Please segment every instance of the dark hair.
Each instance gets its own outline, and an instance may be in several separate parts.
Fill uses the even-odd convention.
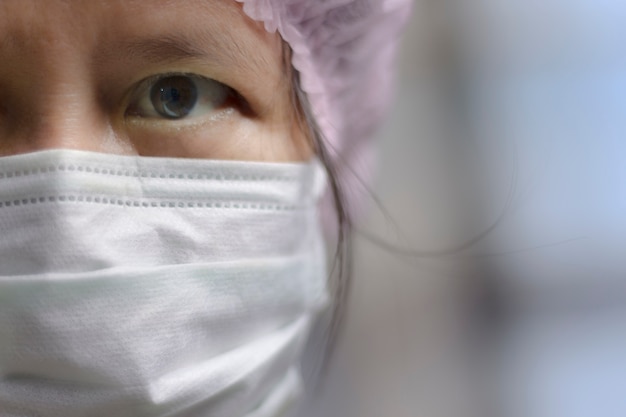
[[[336,240],[336,247],[328,283],[332,298],[331,317],[326,333],[324,355],[320,368],[324,370],[332,353],[337,337],[344,322],[347,299],[351,285],[352,255],[352,225],[342,184],[339,178],[339,168],[334,164],[330,154],[329,146],[314,116],[310,102],[306,93],[301,87],[300,74],[291,64],[292,51],[288,44],[283,41],[283,70],[290,83],[289,87],[291,104],[295,111],[296,122],[305,134],[307,139],[315,154],[323,165],[329,180],[329,190],[335,214]],[[335,161],[340,159],[335,157]]]

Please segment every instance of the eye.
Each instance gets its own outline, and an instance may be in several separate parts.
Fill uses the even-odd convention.
[[[193,74],[170,74],[151,77],[141,81],[131,97],[131,101],[126,111],[125,116],[148,118],[162,118],[174,120],[205,115],[224,106],[228,101],[236,95],[233,89],[214,80]]]

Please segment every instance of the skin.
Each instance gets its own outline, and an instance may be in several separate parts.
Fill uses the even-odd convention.
[[[62,148],[128,155],[272,161],[298,161],[308,159],[313,153],[298,123],[290,96],[290,74],[285,74],[282,42],[278,35],[267,33],[262,26],[245,16],[239,4],[232,0],[1,0],[0,8],[0,156],[54,148]],[[193,114],[179,119],[167,119],[150,109],[150,77],[171,73],[190,74],[219,82],[209,82],[203,92],[229,93],[227,100],[213,100],[202,95],[202,106],[195,106]],[[145,112],[137,112],[138,102]]]

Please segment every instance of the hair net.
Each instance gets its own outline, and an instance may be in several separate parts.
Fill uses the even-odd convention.
[[[366,181],[372,169],[371,139],[381,121],[390,100],[394,70],[394,57],[398,41],[398,35],[408,17],[411,6],[411,0],[236,0],[242,3],[244,12],[253,19],[264,23],[266,30],[273,32],[278,31],[293,51],[292,65],[300,74],[301,86],[308,96],[316,120],[329,145],[330,153],[339,169],[339,179],[348,193],[348,202],[354,204],[356,180]]]

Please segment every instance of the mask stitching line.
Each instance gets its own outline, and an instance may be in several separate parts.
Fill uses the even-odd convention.
[[[95,168],[83,166],[68,165],[70,166],[58,165],[38,168],[27,170],[8,171],[0,172],[0,179],[6,179],[20,177],[26,177],[49,173],[66,172],[77,172],[103,176],[117,176],[141,178],[178,179],[201,180],[252,181],[296,181],[300,178],[291,176],[276,176],[232,175],[210,174],[185,174],[178,172],[167,174],[154,171],[123,170],[111,168]]]
[[[90,204],[109,205],[133,208],[197,208],[253,210],[272,211],[286,211],[307,210],[313,206],[279,205],[281,204],[265,204],[217,201],[209,202],[185,202],[168,200],[148,201],[142,200],[87,196],[81,195],[61,195],[59,196],[44,196],[19,199],[12,200],[0,201],[0,208],[20,207],[22,206],[44,204]]]

